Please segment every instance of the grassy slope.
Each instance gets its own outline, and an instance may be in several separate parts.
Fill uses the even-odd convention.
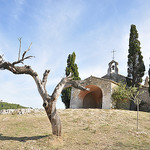
[[[14,104],[5,102],[0,102],[0,110],[5,109],[13,109],[24,108],[28,108],[23,106],[22,106],[18,104]]]
[[[150,113],[140,112],[139,127],[139,135],[136,134],[136,112],[132,111],[116,110],[81,109],[79,110],[59,110],[61,117],[63,129],[61,138],[53,137],[51,133],[51,128],[49,122],[45,113],[36,114],[14,115],[0,115],[0,149],[7,150],[20,150],[24,149],[27,150],[34,149],[49,150],[53,149],[68,150],[102,150],[138,150],[136,149],[145,150],[150,150]]]

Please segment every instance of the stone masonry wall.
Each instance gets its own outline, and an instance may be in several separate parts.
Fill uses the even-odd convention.
[[[91,76],[91,77],[88,78],[84,80],[80,81],[78,81],[81,85],[85,87],[85,86],[90,85],[95,85],[101,89],[102,91],[103,98],[102,99],[102,108],[105,109],[110,109],[111,107],[111,88],[112,84],[111,86],[111,81],[106,79],[99,78]],[[81,99],[79,98],[80,90],[79,90],[72,88],[71,96],[70,107],[71,108],[83,108],[83,99]]]
[[[34,109],[28,108],[30,109],[6,109],[0,110],[0,114],[7,114],[5,115],[10,114],[15,115],[16,114],[20,115],[34,113],[44,112],[44,109],[36,109],[38,108]]]
[[[140,88],[140,92],[144,92],[143,93],[140,97],[140,99],[144,102],[141,103],[140,110],[145,111],[146,111],[150,112],[150,98],[148,90],[148,87],[144,87],[144,85],[141,90]]]

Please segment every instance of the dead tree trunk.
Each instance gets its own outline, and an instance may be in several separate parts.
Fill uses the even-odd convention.
[[[37,73],[29,66],[24,65],[22,66],[16,66],[17,64],[24,63],[24,60],[31,58],[33,56],[29,56],[25,57],[26,54],[30,49],[31,44],[28,49],[22,54],[22,58],[19,57],[19,60],[12,63],[4,61],[3,59],[3,55],[0,55],[0,69],[3,70],[8,70],[13,73],[16,74],[26,74],[32,76],[35,81],[36,84],[39,92],[43,100],[43,107],[44,107],[48,117],[52,126],[52,133],[55,135],[60,136],[61,134],[61,123],[60,118],[57,112],[56,108],[56,104],[57,100],[61,93],[64,87],[72,86],[81,90],[89,90],[81,86],[74,81],[71,81],[71,75],[68,76],[62,79],[55,88],[51,96],[47,93],[46,86],[47,80],[50,70],[45,70],[45,73],[43,74],[43,78],[41,81]],[[19,51],[19,56],[20,54],[20,49]]]

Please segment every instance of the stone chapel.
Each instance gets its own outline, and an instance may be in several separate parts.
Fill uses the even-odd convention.
[[[114,89],[118,84],[120,82],[126,83],[126,77],[122,75],[119,74],[118,66],[118,62],[117,62],[113,59],[108,65],[108,69],[107,74],[100,78],[98,77],[91,76],[83,80],[77,81],[79,83],[83,86],[90,89],[90,91],[83,91],[73,88],[72,89],[71,93],[70,108],[76,109],[83,108],[95,108],[106,109],[110,109],[113,107],[112,104],[112,100],[111,96]],[[144,101],[148,102],[150,107],[150,99],[148,91],[148,87],[147,85],[143,85],[141,89],[145,91],[143,95],[144,99]]]

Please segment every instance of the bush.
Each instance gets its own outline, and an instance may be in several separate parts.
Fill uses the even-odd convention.
[[[127,87],[126,84],[120,83],[119,82],[119,86],[115,88],[113,93],[112,94],[112,103],[114,108],[117,109],[129,109],[130,105],[130,100],[131,94],[135,93],[137,90],[137,88],[135,87]]]

